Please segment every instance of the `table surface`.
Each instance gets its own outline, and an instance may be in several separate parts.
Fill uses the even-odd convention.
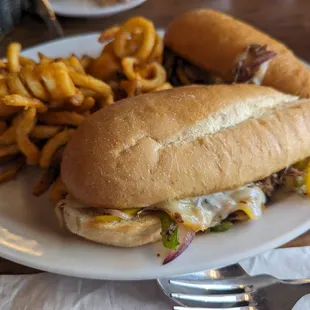
[[[119,23],[134,15],[139,15],[144,16],[153,20],[157,27],[161,28],[165,28],[174,17],[188,10],[196,8],[210,8],[226,12],[251,24],[259,28],[287,44],[300,57],[310,62],[310,0],[304,0],[206,0],[149,0],[139,7],[112,17],[101,19],[83,19],[59,18],[66,35],[72,35],[90,32],[101,31],[106,27]],[[0,58],[5,55],[6,46],[13,41],[18,41],[22,44],[24,48],[53,39],[40,18],[34,15],[25,15],[19,25],[7,36],[0,43]],[[32,273],[37,271],[8,261],[0,258],[0,274]],[[285,245],[286,247],[310,245],[310,232]]]

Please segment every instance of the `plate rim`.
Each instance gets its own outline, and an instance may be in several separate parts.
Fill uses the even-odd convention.
[[[26,266],[48,272],[69,276],[94,279],[117,280],[139,280],[156,279],[157,275],[151,271],[148,273],[139,273],[135,275],[126,275],[124,276],[119,274],[112,276],[109,274],[100,273],[100,275],[94,271],[90,273],[81,269],[77,271],[74,267],[62,265],[54,265],[51,267],[42,261],[34,259],[34,257],[0,245],[0,253],[1,257]],[[281,236],[277,236],[267,242],[249,250],[242,250],[241,252],[233,253],[229,259],[225,257],[217,260],[216,266],[209,266],[210,268],[214,268],[235,263],[247,257],[251,257],[284,244],[302,234],[308,230],[310,226],[310,218],[298,226],[282,234]],[[84,37],[88,37],[98,35],[99,32],[93,32],[91,33],[79,34],[59,39],[56,39],[35,45],[24,49],[23,52],[27,52],[51,45],[74,39],[83,39]],[[180,264],[162,271],[162,277],[166,277],[184,274],[184,267]],[[205,263],[203,260],[194,266],[188,266],[185,273],[201,271],[205,269]],[[310,64],[302,60],[301,61],[307,66]]]
[[[133,1],[113,5],[100,7],[98,4],[98,8],[89,10],[91,11],[72,11],[62,10],[61,8],[61,4],[56,3],[52,0],[51,3],[52,8],[56,15],[67,17],[78,18],[91,18],[102,17],[106,16],[106,17],[118,14],[134,8],[141,5],[142,4],[148,0],[131,0]]]
[[[77,271],[70,267],[50,267],[40,262],[36,263],[31,260],[32,256],[31,255],[29,260],[20,258],[18,254],[20,252],[12,251],[11,255],[8,251],[2,251],[2,247],[1,245],[0,250],[1,257],[22,265],[39,270],[61,275],[90,279],[126,281],[145,280],[154,280],[159,278],[155,273],[150,273],[150,275],[142,274],[144,275],[139,274],[135,276],[111,276],[102,274],[98,277],[98,273],[89,273],[82,270]],[[271,240],[257,247],[247,251],[246,256],[242,255],[245,251],[238,252],[232,255],[234,259],[228,258],[219,259],[216,265],[210,265],[209,269],[222,267],[237,263],[245,259],[253,257],[262,253],[276,248],[294,239],[309,230],[310,224],[310,217],[309,220],[293,230]],[[180,270],[184,267],[180,266],[172,268],[177,271],[172,273],[166,270],[160,278],[164,278],[192,273],[206,270],[203,262],[195,265],[195,267],[184,273]],[[23,258],[28,256],[24,255]]]
[[[22,50],[21,54],[23,54],[32,50],[32,49],[36,49],[42,47],[43,47],[64,41],[85,37],[97,35],[99,36],[101,32],[99,31],[91,31],[93,32],[88,32],[76,34],[71,35],[58,38],[53,38],[46,41],[45,42],[36,44],[31,46],[27,46],[26,48],[22,48]],[[6,59],[5,57],[1,59]]]

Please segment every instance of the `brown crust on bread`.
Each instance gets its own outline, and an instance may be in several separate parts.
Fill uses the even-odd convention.
[[[141,216],[127,221],[125,220],[109,222],[104,223],[96,222],[94,214],[88,212],[83,209],[79,209],[67,207],[64,207],[63,212],[63,216],[66,226],[71,232],[89,240],[103,244],[122,247],[133,247],[155,242],[161,239],[161,226],[159,217],[155,213]]]
[[[130,98],[101,110],[89,117],[77,130],[65,149],[61,169],[63,182],[71,195],[86,205],[96,207],[127,208],[148,206],[161,201],[201,195],[236,187],[267,176],[310,154],[310,137],[307,133],[310,129],[310,109],[296,108],[292,110],[282,111],[268,119],[269,124],[264,120],[248,120],[270,112],[284,102],[293,102],[297,97],[285,95],[273,89],[254,85],[239,84],[233,85],[197,86],[179,88]],[[279,122],[280,117],[286,122]]]
[[[191,11],[175,19],[168,27],[165,36],[165,44],[177,54],[187,59],[194,64],[209,71],[216,73],[220,76],[227,82],[232,82],[232,71],[237,58],[250,44],[258,44],[262,45],[267,44],[269,49],[276,52],[277,56],[272,59],[263,81],[263,85],[270,86],[286,93],[297,95],[306,98],[310,97],[310,70],[304,66],[286,46],[251,26],[222,13],[214,11],[202,10]]]

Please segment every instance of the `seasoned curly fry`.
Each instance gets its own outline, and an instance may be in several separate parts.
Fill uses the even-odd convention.
[[[9,45],[7,51],[7,60],[9,72],[14,73],[19,72],[21,67],[20,65],[19,58],[22,47],[21,44],[14,42]]]
[[[52,185],[50,193],[50,200],[54,206],[61,200],[65,198],[68,193],[60,177],[58,177],[55,183]]]
[[[116,34],[120,31],[121,27],[117,25],[112,27],[107,29],[108,30],[103,31],[99,37],[98,41],[101,43],[105,43],[105,42],[114,38]]]
[[[119,57],[122,58],[126,56],[133,56],[141,60],[146,60],[150,55],[154,47],[156,39],[156,32],[153,23],[142,17],[133,17],[126,22],[122,25],[120,31],[117,32],[113,44],[115,54]],[[138,29],[142,31],[143,37],[142,41],[139,48],[138,48],[137,52],[132,55],[128,55],[125,48],[126,42],[130,36],[129,34],[134,33]]]
[[[122,29],[115,35],[115,39],[113,42],[114,53],[118,58],[122,59],[122,58],[127,56],[131,56],[130,51],[127,47],[127,42],[129,41],[130,37],[130,33]]]
[[[48,141],[43,148],[41,152],[41,157],[39,163],[42,168],[48,168],[52,160],[53,155],[57,150],[59,148],[67,143],[71,137],[75,130],[73,129],[65,129],[65,130],[57,134],[49,140]]]
[[[62,127],[58,126],[40,125],[36,125],[33,129],[30,134],[31,137],[37,139],[48,139],[54,136],[60,131]]]
[[[137,64],[138,60],[136,58],[132,57],[124,57],[121,62],[124,73],[129,80],[133,80],[137,79],[137,72],[135,72],[135,68],[133,67]]]
[[[23,96],[15,94],[16,95],[7,95],[1,98],[0,99],[0,104],[4,104],[8,106],[19,107],[32,108],[36,108],[39,114],[40,113],[45,113],[48,109],[49,108],[40,101],[34,98],[23,97]]]
[[[68,125],[77,127],[78,126],[83,123],[84,119],[84,116],[75,112],[67,111],[64,111],[60,112],[48,112],[39,116],[39,118],[40,122],[49,125]]]
[[[161,64],[163,59],[163,55],[164,45],[163,40],[159,34],[156,34],[156,38],[155,45],[148,59],[149,62],[155,61]]]
[[[74,84],[78,86],[88,88],[100,94],[104,97],[108,97],[108,96],[112,95],[112,90],[110,86],[102,81],[99,80],[89,75],[84,75],[74,72],[70,72],[69,74],[72,79]]]
[[[122,64],[124,72],[126,76],[129,80],[137,80],[140,82],[141,86],[144,91],[149,91],[158,87],[165,83],[166,79],[166,71],[159,63],[155,62],[148,64],[142,69],[136,72],[134,67],[138,60],[132,57],[131,57],[127,57],[122,60]]]
[[[147,77],[149,76],[143,77],[138,73],[138,79],[140,82],[143,90],[146,91],[150,91],[160,86],[166,82],[166,73],[165,69],[158,63],[154,62],[152,63],[147,65],[147,66],[148,71],[151,78]]]
[[[40,156],[40,152],[36,145],[33,144],[30,140],[28,135],[33,129],[35,125],[36,121],[36,109],[33,107],[31,107],[22,113],[22,118],[19,122],[16,129],[16,140],[19,147],[23,154],[25,154],[25,155],[27,159],[27,163],[31,165],[38,163]]]
[[[10,167],[1,172],[0,173],[0,184],[12,179],[14,179],[19,171],[22,169],[25,163],[25,162],[24,158],[20,158],[20,159],[11,164]]]
[[[93,61],[92,62],[88,69],[88,73],[99,79],[104,80],[102,81],[107,81],[115,79],[117,77],[117,73],[121,71],[121,65],[120,61],[114,54],[113,50],[112,50],[108,48],[110,47],[106,46],[103,51],[103,52],[98,58]]]
[[[18,145],[14,144],[12,145],[0,147],[0,158],[6,157],[6,156],[10,155],[14,155],[20,153],[20,149],[19,149]]]
[[[173,88],[173,86],[168,82],[165,83],[158,87],[153,90],[154,92],[157,91],[165,90]]]

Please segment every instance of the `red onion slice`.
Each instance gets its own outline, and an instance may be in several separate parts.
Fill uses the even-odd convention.
[[[269,61],[277,55],[275,52],[267,49],[267,45],[252,44],[248,46],[244,52],[240,55],[233,70],[234,79],[234,83],[248,83],[261,84],[263,80],[269,64]]]
[[[151,206],[146,207],[142,208],[140,211],[139,210],[137,214],[139,215],[143,213],[143,212],[152,211],[164,211],[163,209]]]
[[[184,240],[181,244],[177,250],[174,250],[170,251],[170,252],[163,262],[163,266],[164,265],[174,260],[175,259],[184,252],[193,240],[195,236],[195,231],[191,230],[188,230],[186,233]]]

